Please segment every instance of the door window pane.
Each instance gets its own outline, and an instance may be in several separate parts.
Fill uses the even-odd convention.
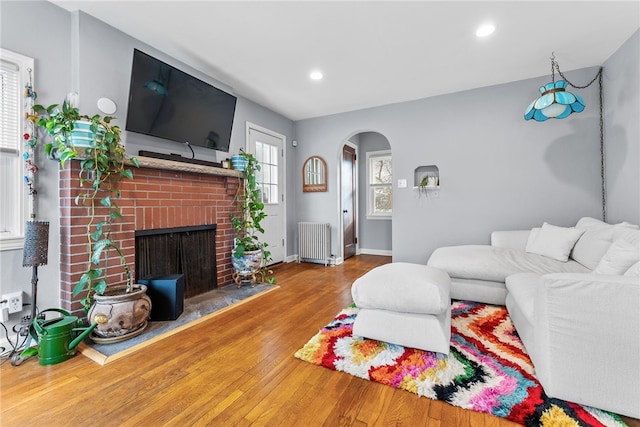
[[[263,203],[268,204],[278,204],[278,147],[258,141],[256,141],[256,157],[262,170],[256,174],[257,182],[262,191],[261,198]]]

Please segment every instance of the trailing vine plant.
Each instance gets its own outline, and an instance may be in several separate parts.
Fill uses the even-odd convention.
[[[121,131],[119,126],[112,124],[113,117],[96,114],[92,116],[81,115],[78,109],[65,101],[60,109],[56,103],[46,108],[37,104],[32,108],[39,115],[38,126],[54,138],[45,145],[45,151],[49,157],[58,159],[62,167],[71,159],[79,159],[80,163],[79,184],[82,189],[75,199],[75,205],[89,206],[89,221],[86,227],[88,267],[72,290],[75,297],[85,291],[80,303],[87,309],[91,306],[93,294],[103,294],[108,286],[105,277],[106,270],[102,268],[103,258],[106,265],[108,250],[115,250],[126,275],[126,293],[133,291],[133,278],[122,249],[111,237],[113,223],[123,217],[117,200],[122,196],[117,184],[123,179],[133,179],[133,172],[129,166],[139,167],[138,160],[134,157],[128,158],[121,142]],[[78,120],[88,121],[93,137],[91,146],[86,148],[76,147],[73,142],[73,131]],[[107,210],[100,220],[98,215],[99,207]]]
[[[257,174],[262,168],[254,156],[240,148],[239,154],[245,158],[246,162],[244,173],[245,184],[243,189],[239,188],[235,198],[237,212],[230,217],[235,235],[233,257],[242,258],[245,252],[261,250],[263,254],[263,262],[260,271],[263,281],[274,284],[276,279],[271,276],[274,272],[266,267],[271,261],[271,253],[268,249],[268,243],[261,241],[259,235],[264,233],[264,229],[261,223],[267,215],[264,211],[264,204],[262,200],[262,190],[258,184]]]

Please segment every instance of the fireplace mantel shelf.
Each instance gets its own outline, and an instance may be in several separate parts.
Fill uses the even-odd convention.
[[[221,168],[175,161],[153,158],[149,157],[137,156],[140,167],[176,171],[197,173],[204,174],[239,178],[243,176],[242,172],[230,169]]]

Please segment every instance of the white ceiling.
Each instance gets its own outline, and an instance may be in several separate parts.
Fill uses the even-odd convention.
[[[456,1],[188,1],[82,1],[54,0],[55,4],[70,10],[79,9],[231,86],[236,94],[269,108],[293,120],[297,120],[460,91],[550,74],[550,56],[553,51],[562,71],[603,64],[640,26],[640,1],[529,1],[466,2]],[[488,20],[496,25],[496,32],[483,40],[475,36],[476,27]],[[318,82],[309,80],[309,72],[320,69],[326,77]],[[536,87],[530,95],[535,98]]]

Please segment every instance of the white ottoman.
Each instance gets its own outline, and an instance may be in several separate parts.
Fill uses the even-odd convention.
[[[351,289],[353,299],[359,310],[353,325],[353,335],[374,339],[413,348],[448,354],[450,345],[451,323],[450,279],[447,273],[441,270],[423,265],[407,263],[392,263],[375,268],[356,280]]]

